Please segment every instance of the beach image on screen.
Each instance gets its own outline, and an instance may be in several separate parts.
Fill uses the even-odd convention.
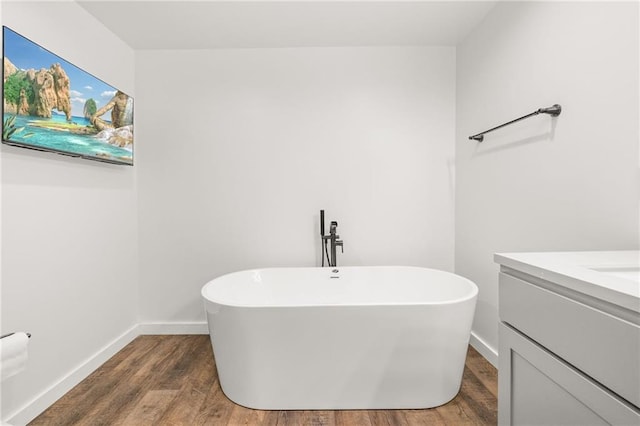
[[[114,163],[133,165],[133,99],[129,96],[6,27],[3,27],[3,106],[2,141],[8,144]]]

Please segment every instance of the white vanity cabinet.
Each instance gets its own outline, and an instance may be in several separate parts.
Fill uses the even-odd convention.
[[[640,282],[632,272],[638,261],[638,252],[583,252],[579,253],[538,253],[498,254],[495,259],[501,266],[499,281],[499,425],[640,425],[640,293]],[[619,269],[626,273],[618,276],[603,274],[607,267],[615,272]]]

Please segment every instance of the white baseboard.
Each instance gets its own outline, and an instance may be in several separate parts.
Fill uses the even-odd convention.
[[[139,326],[139,335],[184,335],[205,334],[209,334],[208,326],[206,322],[183,322],[179,323],[141,323]]]
[[[65,377],[12,414],[7,417],[9,423],[16,425],[27,424],[93,372],[104,363],[137,337],[141,335],[198,334],[209,334],[207,322],[185,322],[183,323],[143,323],[135,325],[113,341],[108,344],[80,365]]]
[[[59,381],[50,387],[24,406],[8,417],[8,422],[15,425],[25,425],[31,421],[61,397],[87,377],[94,371],[128,344],[136,338],[139,334],[139,326],[135,325],[120,336],[108,344]]]
[[[498,367],[498,353],[496,349],[487,344],[484,340],[480,338],[472,331],[470,338],[470,345],[472,346],[486,359],[497,369]]]

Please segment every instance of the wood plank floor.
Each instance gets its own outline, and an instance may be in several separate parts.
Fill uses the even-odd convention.
[[[358,410],[336,411],[264,411],[248,409],[233,403],[224,395],[219,385],[210,343],[207,335],[174,335],[170,336],[140,336],[113,357],[34,420],[29,425],[136,425],[211,425],[215,426],[238,425],[337,425],[353,426],[463,425],[491,425],[497,423],[497,370],[470,346],[468,350],[461,391],[453,401],[437,408],[424,410]]]

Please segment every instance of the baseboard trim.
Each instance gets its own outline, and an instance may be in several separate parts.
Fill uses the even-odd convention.
[[[139,336],[139,326],[135,325],[90,357],[79,366],[64,377],[14,413],[8,417],[8,422],[12,424],[27,424],[83,380],[109,359],[137,337]]]
[[[135,325],[120,336],[108,344],[56,383],[12,414],[6,418],[9,423],[18,425],[29,423],[61,397],[87,377],[99,367],[137,337],[141,335],[198,334],[208,334],[208,327],[206,322],[185,322],[181,323],[143,323]]]
[[[141,323],[139,326],[139,335],[184,335],[205,334],[209,334],[207,323],[205,322],[179,322],[174,323]]]
[[[492,347],[479,337],[472,330],[470,337],[470,345],[472,346],[486,359],[497,369],[498,367],[498,352]]]

